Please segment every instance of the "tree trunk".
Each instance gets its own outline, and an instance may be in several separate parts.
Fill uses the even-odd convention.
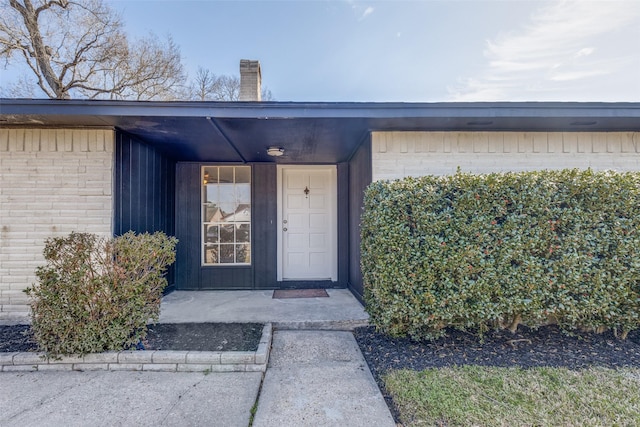
[[[508,328],[511,333],[515,333],[517,330],[518,326],[521,321],[521,315],[517,314]]]
[[[42,7],[37,12],[34,8],[30,0],[24,0],[24,6],[19,3],[15,0],[10,0],[10,5],[20,13],[31,38],[34,51],[34,55],[39,69],[48,85],[55,95],[55,99],[69,99],[70,97],[68,93],[64,88],[63,84],[56,75],[51,65],[49,56],[47,53],[38,24],[38,15]],[[43,88],[46,93],[49,92]]]

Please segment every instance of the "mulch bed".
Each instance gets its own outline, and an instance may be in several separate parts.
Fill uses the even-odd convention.
[[[571,335],[564,334],[557,326],[542,327],[536,330],[520,326],[518,332],[513,334],[508,331],[491,331],[485,334],[483,342],[472,334],[449,329],[446,336],[433,342],[416,342],[406,338],[391,338],[376,332],[373,327],[359,328],[355,331],[355,336],[368,363],[379,373],[392,369],[403,369],[422,370],[426,368],[469,365],[496,366],[502,367],[515,366],[526,368],[544,366],[577,369],[592,366],[599,366],[613,368],[628,366],[640,367],[640,331],[630,332],[626,340],[620,340],[614,337],[612,333],[596,334],[576,332]]]
[[[0,352],[20,352],[37,351],[37,346],[32,336],[29,325],[14,325],[10,326],[0,325]]]
[[[431,342],[418,342],[405,338],[391,338],[375,331],[373,327],[357,328],[354,333],[357,342],[388,405],[397,421],[398,413],[391,398],[385,390],[381,377],[389,370],[403,369],[420,370],[432,368],[472,365],[527,368],[536,367],[565,367],[571,369],[579,369],[594,366],[611,368],[628,367],[640,367],[640,330],[630,332],[626,340],[618,340],[611,332],[598,335],[578,332],[568,335],[559,330],[558,326],[547,326],[534,330],[519,325],[518,333],[512,334],[508,331],[492,331],[485,334],[483,342],[469,333],[452,330],[447,331],[447,336]]]
[[[244,324],[236,323],[186,323],[184,324],[158,324],[149,326],[147,337],[142,343],[145,350],[222,351],[256,351],[262,334],[263,324],[253,323]],[[0,352],[14,352],[37,351],[37,347],[28,325],[18,325],[6,326],[0,325]]]
[[[262,335],[263,324],[253,323],[186,323],[182,324],[157,324],[149,327],[147,336],[144,342],[145,349],[152,350],[214,351],[256,351]]]

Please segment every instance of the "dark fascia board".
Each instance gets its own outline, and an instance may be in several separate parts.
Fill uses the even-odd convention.
[[[487,102],[465,103],[456,102],[448,103],[368,103],[318,102],[170,102],[146,101],[69,100],[29,99],[0,99],[0,117],[5,117],[3,123],[11,122],[11,116],[51,116],[101,117],[107,119],[111,117],[195,117],[268,119],[331,118],[363,118],[367,119],[388,118],[565,118],[587,119],[608,118],[640,118],[640,103],[562,102]]]

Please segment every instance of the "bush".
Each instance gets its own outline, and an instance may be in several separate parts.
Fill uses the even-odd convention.
[[[32,330],[40,349],[52,355],[67,354],[81,354],[130,348],[146,336],[147,322],[158,320],[162,293],[167,284],[164,274],[169,265],[175,261],[175,247],[178,240],[161,233],[135,235],[132,231],[116,238],[104,239],[87,233],[72,233],[66,237],[46,239],[44,253],[46,264],[36,269],[38,284],[25,291],[32,299],[31,306]]]
[[[452,176],[413,178],[391,182],[375,182],[367,189],[362,220],[362,262],[366,305],[372,321],[378,328],[393,335],[409,335],[415,339],[436,338],[444,333],[444,328],[470,329],[482,333],[490,328],[508,328],[514,331],[521,322],[533,328],[553,321],[565,330],[581,328],[600,332],[612,328],[621,338],[640,324],[640,174],[564,170],[480,175],[458,173]]]

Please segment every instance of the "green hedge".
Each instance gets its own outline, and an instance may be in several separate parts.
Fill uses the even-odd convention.
[[[563,170],[480,175],[461,173],[445,177],[429,176],[390,182],[375,182],[367,189],[361,228],[362,242],[361,246],[366,305],[373,324],[391,335],[408,335],[415,339],[431,339],[442,335],[446,327],[484,332],[491,328],[508,328],[514,331],[520,323],[535,327],[552,322],[567,330],[578,328],[600,332],[611,328],[621,339],[640,325],[640,173],[624,173]]]

